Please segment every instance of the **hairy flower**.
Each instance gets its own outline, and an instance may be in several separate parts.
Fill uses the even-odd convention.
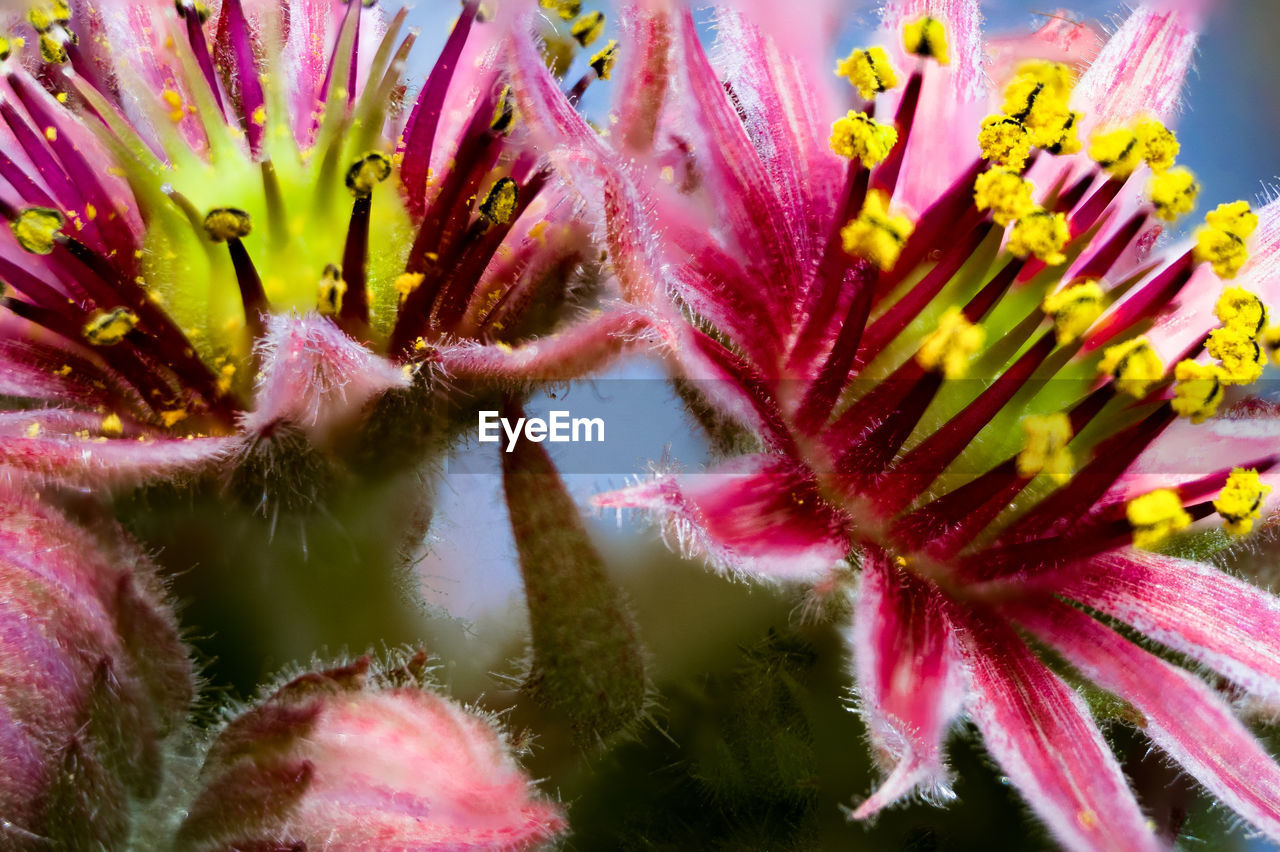
[[[176,848],[193,852],[228,849],[441,850],[473,849],[511,852],[543,846],[566,827],[560,808],[536,794],[493,722],[420,685],[426,661],[421,654],[402,667],[370,672],[367,657],[347,667],[305,674],[280,687],[259,704],[230,721],[210,747],[200,774],[200,789],[178,833]]]
[[[162,779],[162,742],[184,719],[193,691],[191,663],[147,561],[108,523],[80,526],[51,505],[5,487],[0,492],[0,712],[0,845],[7,849],[72,848],[119,848],[129,834],[130,805],[156,796]]]
[[[812,49],[769,35],[752,8],[719,12],[717,63],[706,56],[690,13],[647,2],[634,8],[611,135],[604,140],[563,105],[527,48],[518,47],[513,87],[540,134],[565,146],[571,179],[600,186],[612,267],[630,298],[663,314],[676,361],[716,415],[740,422],[761,449],[702,475],[661,475],[597,500],[599,506],[651,510],[682,546],[727,571],[838,587],[844,558],[861,564],[850,637],[862,711],[887,779],[853,814],[862,819],[914,792],[949,795],[943,740],[962,712],[972,720],[1005,773],[1062,844],[1075,849],[1149,849],[1161,846],[1071,678],[1081,675],[1129,702],[1148,737],[1225,803],[1272,837],[1280,836],[1280,770],[1215,689],[1115,630],[1113,618],[1251,694],[1280,698],[1280,600],[1215,568],[1168,555],[1170,548],[1222,546],[1268,513],[1277,432],[1271,406],[1249,400],[1268,348],[1265,298],[1274,297],[1280,202],[1254,214],[1246,203],[1220,205],[1191,240],[1152,255],[1161,222],[1190,209],[1198,186],[1175,169],[1178,141],[1168,129],[1196,40],[1191,7],[1139,6],[1101,50],[1057,20],[1031,38],[995,45],[997,89],[986,91],[978,5],[972,0],[902,0],[887,5],[879,50],[840,64],[859,90],[826,86]],[[1076,674],[1039,655],[1040,646],[1053,650]]]
[[[390,394],[444,398],[450,382],[573,375],[612,355],[642,321],[635,311],[597,313],[565,329],[562,310],[588,245],[569,198],[534,149],[488,49],[502,25],[479,22],[480,0],[468,0],[422,90],[401,114],[404,67],[416,35],[397,40],[406,11],[388,21],[375,4],[334,0],[179,2],[100,0],[74,6],[38,0],[14,29],[28,44],[7,52],[0,89],[0,212],[10,225],[0,240],[0,279],[7,285],[0,318],[0,391],[26,400],[20,413],[3,414],[0,464],[39,477],[105,483],[153,478],[250,453],[263,441],[287,432],[324,451],[367,419],[413,419],[424,406],[376,406]],[[368,440],[387,443],[411,427],[381,422]]]

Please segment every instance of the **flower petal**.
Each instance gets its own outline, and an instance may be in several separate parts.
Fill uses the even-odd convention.
[[[1117,762],[1079,696],[1045,666],[1001,619],[980,615],[956,619],[960,645],[970,673],[971,693],[966,706],[994,759],[1064,847],[1082,852],[1156,850],[1161,848],[1125,780]]]
[[[1231,577],[1213,566],[1146,552],[1124,551],[1101,556],[1069,576],[1053,578],[1057,593],[1113,616],[1172,649],[1213,669],[1251,692],[1280,701],[1280,600],[1253,586]]]
[[[870,730],[872,741],[883,763],[892,763],[892,772],[876,791],[853,812],[854,819],[868,818],[920,787],[935,799],[951,798],[943,750],[946,731],[961,708],[964,688],[963,675],[954,639],[936,590],[891,561],[888,554],[876,547],[865,552],[851,639],[862,713]]]
[[[639,485],[594,497],[593,504],[602,508],[636,508],[649,510],[662,525],[669,545],[687,556],[702,555],[718,570],[742,572],[758,578],[779,580],[818,579],[847,555],[849,547],[840,516],[822,501],[814,484],[795,464],[781,455],[743,456],[708,473],[675,476],[663,474]]]
[[[1086,677],[1134,705],[1144,718],[1141,729],[1156,744],[1196,777],[1211,793],[1274,839],[1280,836],[1280,767],[1217,695],[1199,679],[1149,653],[1082,612],[1064,604],[1050,601],[1018,612],[1017,619],[1058,650]]]

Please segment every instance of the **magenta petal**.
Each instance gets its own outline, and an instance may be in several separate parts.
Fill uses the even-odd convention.
[[[185,439],[102,439],[62,436],[40,437],[10,436],[0,438],[0,476],[11,475],[28,476],[36,480],[87,486],[113,487],[134,485],[204,468],[224,458],[233,445],[234,439],[217,437]]]
[[[375,354],[347,335],[330,319],[317,316],[276,315],[270,318],[268,332],[257,353],[262,363],[256,388],[254,409],[245,416],[242,426],[251,431],[262,430],[282,420],[290,421],[322,439],[330,429],[359,414],[368,402],[391,389],[407,387],[410,381],[401,369],[390,361]]]
[[[857,820],[869,817],[919,788],[934,798],[951,798],[943,748],[947,729],[962,706],[964,683],[953,634],[936,589],[894,564],[883,550],[869,548],[865,554],[854,618],[852,645],[862,711],[880,762],[893,766],[887,780],[852,814]]]
[[[1017,619],[1061,652],[1086,677],[1131,703],[1145,718],[1141,728],[1153,742],[1182,765],[1219,799],[1274,839],[1280,837],[1280,767],[1216,694],[1197,678],[1137,646],[1084,613],[1062,603],[1050,602],[1018,612]]]
[[[601,508],[634,508],[648,510],[662,526],[669,545],[687,555],[702,555],[719,570],[741,572],[758,578],[780,580],[820,578],[848,554],[849,545],[839,515],[822,502],[809,476],[781,455],[743,456],[708,473],[677,476],[661,475],[629,488],[597,496],[592,503]]]
[[[1145,552],[1114,552],[1098,558],[1064,580],[1061,576],[1052,581],[1060,594],[1115,617],[1174,650],[1209,667],[1253,693],[1280,701],[1280,600],[1209,565]]]
[[[980,616],[957,619],[957,633],[970,676],[970,695],[966,706],[993,757],[1029,804],[1065,848],[1084,852],[1157,850],[1161,848],[1125,780],[1119,766],[1080,697],[1046,667],[1003,621]]]

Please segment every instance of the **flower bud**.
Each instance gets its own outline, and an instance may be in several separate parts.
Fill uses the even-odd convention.
[[[116,848],[128,835],[131,803],[154,797],[161,779],[161,742],[186,711],[192,696],[192,670],[172,617],[163,605],[148,564],[115,527],[78,528],[63,514],[38,500],[6,490],[0,496],[0,718],[0,844],[6,848],[42,837],[50,848]]]
[[[477,849],[514,850],[535,848],[562,831],[566,822],[559,807],[537,795],[492,722],[419,685],[422,654],[403,668],[371,674],[367,657],[343,668],[306,674],[284,685],[259,705],[231,721],[212,744],[200,775],[201,788],[179,831],[177,848],[186,852],[238,849]]]

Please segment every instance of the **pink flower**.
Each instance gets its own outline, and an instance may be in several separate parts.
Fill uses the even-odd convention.
[[[178,834],[178,848],[191,850],[315,848],[391,852],[430,850],[518,850],[540,847],[566,828],[561,809],[538,795],[511,755],[509,746],[491,721],[418,685],[426,659],[420,655],[403,668],[369,674],[367,658],[345,668],[306,674],[282,686],[259,705],[231,720],[211,746],[200,775],[201,788]]]
[[[193,694],[192,667],[148,561],[110,524],[77,525],[56,508],[7,488],[0,489],[0,761],[0,845],[7,849],[64,848],[119,848],[129,835],[129,807],[156,796],[163,776],[162,743],[183,721]]]
[[[578,375],[613,355],[646,321],[637,309],[607,310],[568,323],[588,246],[571,199],[532,147],[495,66],[493,42],[503,25],[478,21],[479,0],[468,0],[424,86],[400,116],[404,66],[416,35],[399,38],[405,11],[388,21],[374,5],[336,0],[181,2],[98,0],[70,7],[61,1],[35,4],[23,24],[27,45],[6,51],[0,94],[0,212],[10,225],[0,243],[0,277],[8,285],[0,318],[0,392],[30,401],[0,416],[0,465],[9,475],[108,485],[176,475],[245,454],[283,429],[298,431],[321,452],[358,443],[363,425],[371,436],[414,432],[401,422],[453,403],[452,386]]]
[[[819,52],[769,37],[770,16],[724,9],[718,16],[715,62],[704,53],[691,14],[654,1],[634,6],[611,134],[602,139],[562,102],[529,44],[514,44],[518,102],[572,181],[597,190],[614,272],[629,298],[660,313],[679,373],[698,382],[711,416],[731,419],[759,449],[702,475],[661,475],[597,499],[598,506],[649,510],[678,544],[725,571],[841,589],[845,557],[861,567],[849,637],[862,711],[886,780],[852,815],[864,819],[910,794],[949,796],[944,738],[963,714],[975,723],[993,757],[1061,843],[1072,849],[1155,849],[1159,842],[1080,696],[1026,641],[1054,650],[1084,676],[1130,703],[1146,735],[1228,806],[1273,838],[1280,838],[1280,770],[1219,692],[1113,629],[1118,621],[1257,697],[1280,698],[1280,601],[1221,570],[1170,555],[1229,543],[1269,513],[1278,434],[1272,409],[1248,396],[1278,335],[1266,324],[1280,246],[1280,203],[1254,214],[1245,203],[1217,207],[1191,240],[1152,253],[1162,224],[1190,211],[1198,189],[1168,128],[1195,45],[1194,4],[1138,7],[1092,61],[1091,29],[1064,33],[1058,22],[1030,39],[999,43],[990,91],[974,0],[901,0],[887,5],[881,44],[843,59],[838,92]]]

